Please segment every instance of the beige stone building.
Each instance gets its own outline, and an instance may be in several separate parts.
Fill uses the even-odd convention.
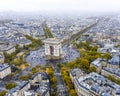
[[[7,96],[24,96],[24,91],[30,88],[30,85],[28,81],[23,81],[19,83],[19,85],[14,88],[12,88],[11,91],[10,89],[6,95]]]
[[[9,75],[11,72],[11,67],[7,64],[0,64],[0,79],[2,79]]]
[[[0,55],[0,63],[4,63],[5,57],[4,59],[4,55]]]

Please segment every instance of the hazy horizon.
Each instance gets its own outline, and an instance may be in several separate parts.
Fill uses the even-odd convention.
[[[85,12],[83,11],[88,12],[120,12],[120,0],[0,0],[0,12],[10,12],[8,11],[13,12],[39,12],[37,11],[42,12]]]

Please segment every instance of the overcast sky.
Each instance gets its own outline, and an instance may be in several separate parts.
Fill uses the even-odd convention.
[[[24,12],[22,11],[26,12],[41,11],[55,11],[53,10],[62,11],[60,10],[65,11],[100,11],[111,12],[109,11],[113,12],[120,11],[120,0],[0,0],[0,11],[17,11]]]

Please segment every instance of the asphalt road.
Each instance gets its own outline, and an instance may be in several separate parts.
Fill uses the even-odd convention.
[[[66,90],[66,88],[62,79],[59,69],[56,65],[57,64],[52,64],[52,66],[54,70],[54,75],[56,76],[57,82],[57,90],[58,96],[68,96],[68,94]]]
[[[37,65],[45,66],[43,65],[47,64],[45,57],[45,55],[44,50],[45,52],[44,48],[40,48],[40,49],[35,51],[31,51],[27,57],[26,55],[26,59],[27,63],[28,63],[33,67]],[[62,57],[59,63],[67,62],[71,61],[80,56],[80,55],[76,50],[71,47],[67,46],[63,46],[62,48],[63,52]]]

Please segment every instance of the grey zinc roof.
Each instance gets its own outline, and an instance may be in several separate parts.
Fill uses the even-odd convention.
[[[4,58],[4,55],[0,55],[0,58]]]
[[[108,59],[108,63],[111,64],[115,65],[119,65],[120,58],[119,55],[114,55],[109,61]]]
[[[0,64],[0,71],[1,71],[9,67],[10,66],[6,63],[2,64]]]
[[[26,84],[30,83],[27,81],[23,81],[19,83],[19,85],[14,88],[13,88],[7,92],[10,94],[11,94],[17,91],[18,90],[22,89],[25,85],[26,87]]]
[[[100,96],[113,96],[109,94],[111,93],[102,93],[102,95]]]
[[[98,67],[102,65],[100,63],[102,59],[103,58],[98,58],[92,62],[90,63],[93,65]]]
[[[120,69],[108,68],[107,67],[103,68],[104,70],[109,72],[118,76],[120,76]]]
[[[115,92],[115,94],[120,94],[119,91],[120,93],[120,86],[115,83],[110,81],[104,77],[96,73],[91,73],[86,76],[84,77],[79,77],[79,79],[77,81],[79,85],[80,86],[84,89],[89,90],[91,93],[91,91],[97,93],[95,94],[99,94],[101,96],[112,96],[111,91]],[[89,81],[90,83],[92,79],[92,84],[89,84]]]

